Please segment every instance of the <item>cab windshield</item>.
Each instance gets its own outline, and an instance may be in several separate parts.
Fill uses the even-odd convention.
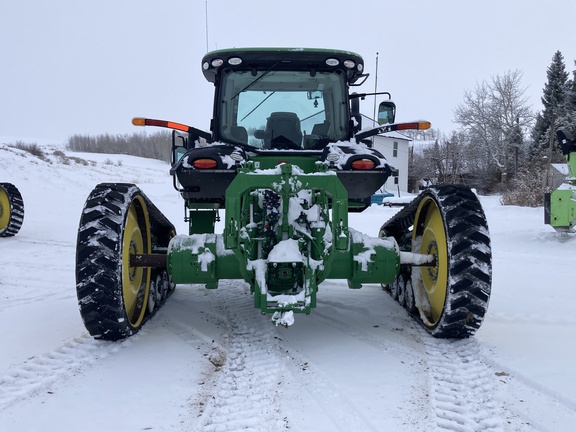
[[[219,96],[218,130],[220,140],[224,142],[237,143],[264,150],[271,149],[317,150],[323,148],[327,143],[348,139],[348,115],[346,96],[345,78],[338,72],[282,71],[260,71],[255,75],[250,71],[230,71],[223,72]]]

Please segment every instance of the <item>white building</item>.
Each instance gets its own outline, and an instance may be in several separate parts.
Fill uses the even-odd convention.
[[[373,144],[373,148],[379,151],[387,160],[390,166],[398,170],[397,176],[391,176],[387,181],[384,187],[387,191],[396,195],[408,192],[408,176],[409,154],[409,148],[411,139],[397,132],[390,132],[385,134],[374,136]]]

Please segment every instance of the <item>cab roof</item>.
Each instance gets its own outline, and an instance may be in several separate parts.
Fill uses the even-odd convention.
[[[313,48],[232,48],[208,52],[202,59],[202,70],[205,77],[209,82],[216,83],[216,78],[220,71],[225,69],[262,71],[272,68],[276,70],[294,70],[329,71],[340,70],[346,73],[348,85],[355,83],[359,78],[363,77],[364,63],[360,55],[353,52],[341,50]]]

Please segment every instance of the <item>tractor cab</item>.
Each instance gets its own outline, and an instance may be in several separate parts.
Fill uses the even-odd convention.
[[[202,61],[202,68],[205,78],[216,86],[215,93],[212,133],[214,141],[230,144],[238,144],[255,151],[284,150],[321,151],[327,144],[351,139],[355,128],[351,115],[348,88],[368,76],[363,74],[363,60],[359,55],[345,51],[281,48],[263,49],[220,50],[206,54]]]

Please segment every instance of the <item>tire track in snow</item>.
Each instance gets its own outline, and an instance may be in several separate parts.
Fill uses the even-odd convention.
[[[374,424],[374,420],[365,415],[355,401],[350,399],[335,382],[324,374],[322,370],[307,358],[305,354],[301,354],[282,343],[291,360],[286,366],[291,370],[293,375],[299,377],[298,386],[305,388],[332,421],[335,429],[343,432],[352,431],[381,431],[383,426]],[[381,334],[376,334],[351,323],[349,313],[352,309],[362,317],[362,322],[368,322],[376,317],[370,316],[367,308],[347,305],[338,302],[323,300],[323,304],[311,314],[310,318],[365,344],[370,347],[383,352],[394,352],[398,358],[410,358],[414,350],[389,337],[391,333]],[[413,415],[406,404],[403,411],[404,421],[421,424],[417,414]],[[346,323],[336,317],[341,316],[347,317]],[[419,405],[418,401],[414,400],[415,406]],[[339,310],[347,313],[334,313]]]
[[[534,381],[528,377],[495,361],[488,357],[484,357],[484,361],[491,366],[494,371],[498,371],[499,380],[502,384],[502,393],[518,395],[515,400],[506,396],[508,409],[521,425],[517,430],[533,430],[541,432],[571,431],[576,423],[576,402],[548,388],[544,385]],[[554,422],[550,424],[547,418],[553,418]]]
[[[329,313],[330,307],[334,310],[354,310],[354,307],[347,307],[338,303],[325,301],[320,310],[314,311],[314,319],[318,319],[328,323],[331,327],[336,328],[342,332],[358,340],[363,342],[372,347],[382,351],[387,351],[391,349],[401,352],[412,353],[414,349],[407,348],[405,343],[368,332],[359,328],[348,321],[344,322],[333,317],[341,314],[338,313]],[[356,308],[358,313],[368,316],[365,308]],[[418,330],[412,330],[413,326],[410,324],[409,330],[418,334]],[[376,318],[375,322],[381,321],[381,318]],[[402,331],[409,329],[405,327],[401,327]],[[410,323],[408,319],[406,323]]]
[[[430,338],[422,329],[422,338],[425,343],[427,354],[426,360],[429,366],[431,402],[436,416],[438,429],[461,432],[499,431],[533,431],[546,432],[571,430],[576,422],[576,403],[550,391],[543,386],[518,373],[492,360],[476,339],[450,340]],[[554,424],[546,424],[545,417],[555,418]],[[517,396],[511,399],[510,394]],[[544,408],[546,415],[542,415]]]
[[[48,392],[55,382],[60,382],[68,376],[72,376],[82,369],[93,364],[112,353],[118,351],[132,341],[117,342],[113,343],[95,340],[88,333],[69,341],[53,351],[33,357],[23,363],[14,366],[6,373],[0,376],[0,410],[22,400],[35,395],[42,391]]]
[[[342,391],[338,384],[324,374],[321,369],[280,339],[275,328],[269,321],[271,316],[260,316],[253,304],[253,297],[242,292],[244,285],[221,287],[212,295],[217,295],[222,314],[212,316],[220,321],[223,315],[227,317],[228,339],[224,352],[226,359],[218,377],[212,385],[218,390],[212,397],[202,416],[204,431],[277,431],[290,429],[290,418],[280,418],[279,392],[289,392],[296,387],[300,396],[304,388],[326,415],[335,431],[381,431],[380,427],[372,423]],[[393,345],[395,350],[404,349],[400,344],[391,344],[360,329],[355,329],[327,315],[318,319],[376,349],[386,351]],[[269,379],[262,383],[262,375]],[[286,383],[292,387],[286,389]],[[315,318],[319,311],[314,311]]]
[[[3,271],[0,275],[0,312],[11,308],[48,300],[64,300],[74,298],[75,292],[68,289],[70,283],[74,285],[74,278],[70,276],[69,270],[73,267],[65,260],[59,260],[57,266],[52,266],[52,256],[60,257],[73,256],[75,247],[73,243],[63,241],[41,240],[19,236],[11,249],[12,253],[4,257]],[[23,252],[25,251],[26,266],[22,267]],[[46,260],[47,251],[51,258]],[[38,245],[31,248],[25,245]],[[47,264],[51,271],[46,272]],[[40,290],[42,295],[37,295]],[[49,285],[50,289],[45,288]]]
[[[244,285],[223,280],[220,288],[214,292],[214,301],[227,319],[227,335],[225,336],[223,358],[210,360],[220,369],[213,384],[216,390],[209,399],[201,420],[204,432],[245,431],[277,431],[286,429],[285,421],[279,418],[280,409],[279,402],[280,382],[282,378],[282,362],[278,355],[278,346],[271,323],[256,319],[260,316],[254,308],[251,297],[246,296],[240,291]]]
[[[374,432],[383,430],[381,424],[366,415],[361,406],[344,391],[340,385],[331,378],[325,375],[324,371],[306,357],[306,353],[302,354],[292,349],[287,344],[280,342],[291,359],[286,366],[298,380],[296,385],[307,390],[331,421],[330,427],[334,430],[345,432],[351,431]],[[374,330],[374,322],[382,322],[382,317],[372,313],[373,308],[358,306],[324,298],[318,306],[307,319],[320,323],[331,329],[339,332],[376,350],[395,356],[403,362],[409,358],[413,358],[417,361],[417,354],[414,354],[413,340],[400,335],[401,342],[396,335],[397,329],[391,328],[382,332],[383,328]],[[422,394],[418,393],[402,411],[403,420],[408,424],[419,424],[424,431],[425,416],[421,416],[422,406]],[[410,329],[405,328],[406,332],[420,334],[407,317],[406,322]],[[417,412],[412,412],[408,409],[413,403]],[[389,416],[398,416],[398,411],[395,415],[390,412]],[[406,341],[413,342],[407,345]]]
[[[438,428],[442,430],[459,432],[504,431],[506,423],[503,419],[503,413],[497,400],[493,397],[497,392],[497,380],[494,372],[482,359],[482,354],[474,339],[451,340],[445,339],[435,339],[425,334],[422,338],[426,352],[426,360],[429,366],[430,384],[430,399]]]
[[[458,432],[505,431],[508,424],[503,418],[503,412],[498,401],[494,399],[499,381],[494,371],[483,358],[480,348],[475,339],[452,340],[434,338],[417,324],[409,331],[413,337],[412,341],[422,347],[422,360],[428,365],[430,402],[433,417],[439,430],[445,430]],[[408,350],[411,355],[416,355],[413,348],[400,341],[381,338],[366,331],[355,328],[346,323],[340,323],[330,315],[321,312],[316,314],[323,320],[330,321],[331,325],[365,343],[380,350],[393,348],[401,353]],[[331,306],[338,308],[337,303]],[[511,414],[507,418],[515,416]]]
[[[373,432],[379,432],[383,429],[378,426],[373,425],[365,415],[359,411],[353,402],[343,394],[342,390],[330,378],[325,376],[322,369],[309,360],[303,355],[285,345],[283,345],[291,360],[285,364],[285,368],[290,371],[295,380],[293,384],[301,395],[304,388],[331,421],[330,426],[333,431],[348,432],[352,431]]]
[[[576,317],[572,316],[567,316],[555,314],[551,312],[549,315],[541,312],[539,313],[514,313],[492,312],[487,315],[490,319],[506,322],[521,323],[535,323],[549,325],[576,325]]]
[[[63,300],[76,299],[76,293],[51,291],[42,294],[42,297],[38,296],[36,288],[22,287],[15,288],[17,287],[10,286],[10,288],[19,289],[16,292],[12,291],[8,294],[2,295],[0,297],[0,313],[6,310],[40,302],[44,303],[49,300],[54,300],[58,301]],[[0,287],[2,284],[0,281]]]

